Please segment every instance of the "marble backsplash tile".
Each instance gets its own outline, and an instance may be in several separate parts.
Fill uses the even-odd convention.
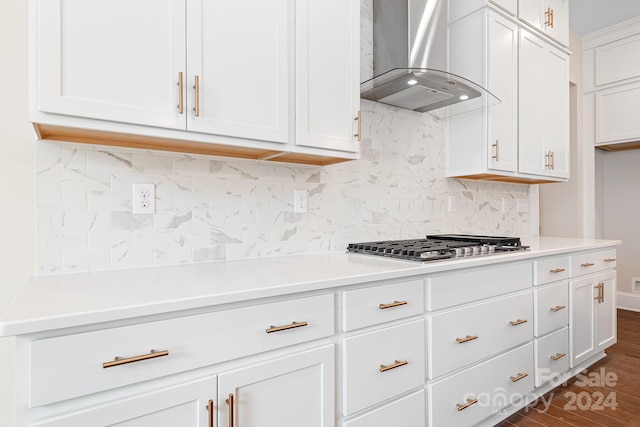
[[[429,115],[362,101],[363,119],[362,155],[360,160],[323,167],[292,165],[79,144],[37,141],[37,224],[38,270],[40,274],[126,268],[344,250],[349,242],[382,239],[416,238],[431,233],[465,233],[526,236],[529,232],[528,214],[516,213],[516,198],[528,198],[529,187],[524,185],[456,180],[444,178],[445,124]],[[361,5],[361,81],[372,77],[372,1],[362,0]],[[156,188],[156,215],[132,215],[132,183],[154,183]],[[308,189],[308,214],[293,214],[293,193],[295,189]],[[448,213],[448,196],[456,197],[456,213]],[[506,199],[509,209],[502,213],[502,199]]]
[[[40,274],[126,268],[344,250],[348,242],[378,239],[416,238],[429,233],[467,233],[527,236],[529,215],[515,212],[516,198],[528,198],[530,187],[523,185],[448,179],[444,177],[444,125],[431,116],[363,101],[364,138],[360,160],[322,167],[239,160],[79,144],[37,141],[38,189],[38,269]],[[133,215],[131,211],[132,186],[134,182],[155,183],[157,204],[155,215]],[[309,193],[309,214],[293,214],[293,189],[306,189]],[[456,213],[448,213],[448,196],[456,196]],[[503,197],[511,208],[502,212]]]

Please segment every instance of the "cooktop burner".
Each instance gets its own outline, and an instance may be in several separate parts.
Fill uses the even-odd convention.
[[[448,234],[446,235],[428,235],[425,239],[399,240],[356,243],[350,243],[347,248],[348,252],[390,257],[418,261],[431,261],[462,257],[468,257],[493,254],[497,252],[525,250],[530,247],[522,245],[518,237],[501,237],[468,235]]]

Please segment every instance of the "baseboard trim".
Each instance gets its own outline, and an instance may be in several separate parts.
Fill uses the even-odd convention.
[[[627,310],[633,311],[640,312],[640,295],[631,293],[623,292],[616,292],[617,304],[617,308]]]

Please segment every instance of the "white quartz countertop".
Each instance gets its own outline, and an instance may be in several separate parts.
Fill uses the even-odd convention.
[[[30,277],[20,289],[14,300],[0,318],[0,336],[11,336],[145,316],[302,292],[335,288],[341,286],[434,273],[560,254],[568,252],[613,247],[621,242],[608,240],[553,238],[522,239],[523,244],[531,246],[530,250],[479,257],[422,263],[340,252],[289,256],[124,270],[118,270]]]

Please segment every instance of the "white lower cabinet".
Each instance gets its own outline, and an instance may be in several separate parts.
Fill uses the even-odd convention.
[[[177,317],[113,323],[112,327],[80,327],[72,331],[51,331],[16,337],[16,426],[51,427],[119,426],[124,427],[274,427],[422,427],[496,425],[509,414],[596,361],[616,339],[615,280],[616,249],[605,248],[426,274],[411,275],[346,286],[319,294],[309,293],[226,307],[222,306]]]
[[[572,308],[570,321],[571,341],[571,367],[576,366],[587,360],[597,353],[614,344],[617,340],[616,327],[616,309],[615,300],[616,278],[615,270],[592,275],[571,281],[571,290],[570,303]]]
[[[364,415],[352,419],[343,423],[343,427],[387,427],[391,426],[406,427],[422,427],[426,426],[425,401],[425,390],[419,390],[419,391],[385,405]]]
[[[218,390],[218,425],[250,427],[266,427],[270,426],[287,427],[330,427],[334,425],[334,345],[330,345],[320,348],[279,358],[219,375]]]
[[[534,369],[533,344],[529,343],[518,348],[429,385],[428,414],[429,426],[470,426],[484,419],[508,404],[521,402],[523,397],[534,389]]]
[[[569,369],[569,338],[568,327],[562,329],[537,340],[534,342],[535,349],[536,372],[535,381],[536,388],[549,381],[553,381],[558,379],[560,375]]]
[[[34,427],[104,427],[116,425],[123,427],[146,427],[150,426],[159,427],[213,427],[209,413],[216,399],[216,376],[212,376],[201,379],[173,386],[125,399],[51,418],[30,425]]]
[[[425,377],[425,332],[424,319],[399,325],[348,338],[344,341],[343,390],[343,410],[345,415],[349,415],[423,385]]]

